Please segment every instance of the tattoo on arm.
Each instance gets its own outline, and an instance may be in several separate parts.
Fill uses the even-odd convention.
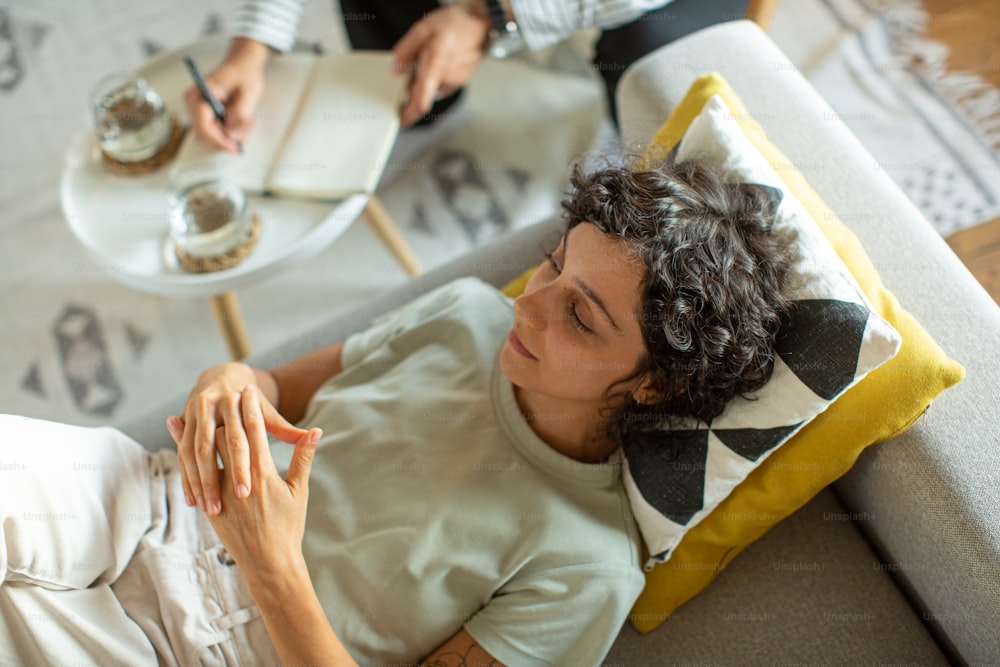
[[[462,629],[457,634],[431,654],[421,666],[425,667],[505,667],[502,663],[494,658],[466,631]]]
[[[437,653],[425,664],[428,667],[504,667],[502,663],[490,657],[485,662],[470,654],[475,653],[474,649],[478,648],[481,654],[482,648],[476,645],[469,648],[469,651],[464,655],[457,652]]]

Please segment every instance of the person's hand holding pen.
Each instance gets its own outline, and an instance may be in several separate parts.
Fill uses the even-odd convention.
[[[254,123],[253,116],[264,88],[264,68],[270,54],[270,48],[259,42],[242,38],[234,38],[231,43],[226,59],[214,70],[203,77],[206,85],[211,94],[225,107],[225,125],[218,121],[212,107],[197,86],[193,83],[184,94],[191,130],[199,142],[205,145],[237,153]]]

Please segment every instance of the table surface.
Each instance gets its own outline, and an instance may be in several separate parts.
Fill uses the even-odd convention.
[[[368,194],[357,194],[335,203],[271,197],[248,197],[248,208],[258,214],[262,223],[260,242],[250,256],[234,268],[206,274],[187,274],[179,267],[168,235],[167,166],[144,176],[118,176],[102,168],[98,141],[88,126],[76,133],[65,157],[60,188],[62,208],[68,225],[98,266],[112,277],[136,289],[169,296],[211,296],[244,287],[319,252],[338,238],[360,215],[368,200]],[[168,109],[183,121],[187,120],[181,96],[192,80],[181,60],[188,53],[208,72],[223,56],[229,39],[216,36],[161,55],[137,70],[162,96]]]

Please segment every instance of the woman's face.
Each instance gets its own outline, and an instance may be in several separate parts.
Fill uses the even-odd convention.
[[[515,322],[500,355],[501,368],[514,385],[522,390],[544,395],[552,399],[574,403],[576,408],[603,407],[606,403],[606,391],[614,384],[633,375],[644,352],[644,344],[639,324],[641,287],[644,267],[623,242],[604,234],[592,224],[583,223],[574,227],[563,239],[549,261],[540,265],[527,284],[523,294],[514,300]]]

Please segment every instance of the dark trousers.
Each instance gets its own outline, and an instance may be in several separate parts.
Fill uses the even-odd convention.
[[[629,65],[657,48],[710,25],[743,18],[749,0],[676,0],[662,8],[648,12],[632,22],[616,28],[604,30],[596,43],[593,65],[604,81],[612,118],[617,122],[617,112],[614,95],[620,78]],[[435,0],[340,0],[347,34],[353,47],[359,49],[387,49],[392,47],[414,23],[439,6]],[[428,116],[427,120],[437,117],[458,98],[457,94],[438,101]]]

